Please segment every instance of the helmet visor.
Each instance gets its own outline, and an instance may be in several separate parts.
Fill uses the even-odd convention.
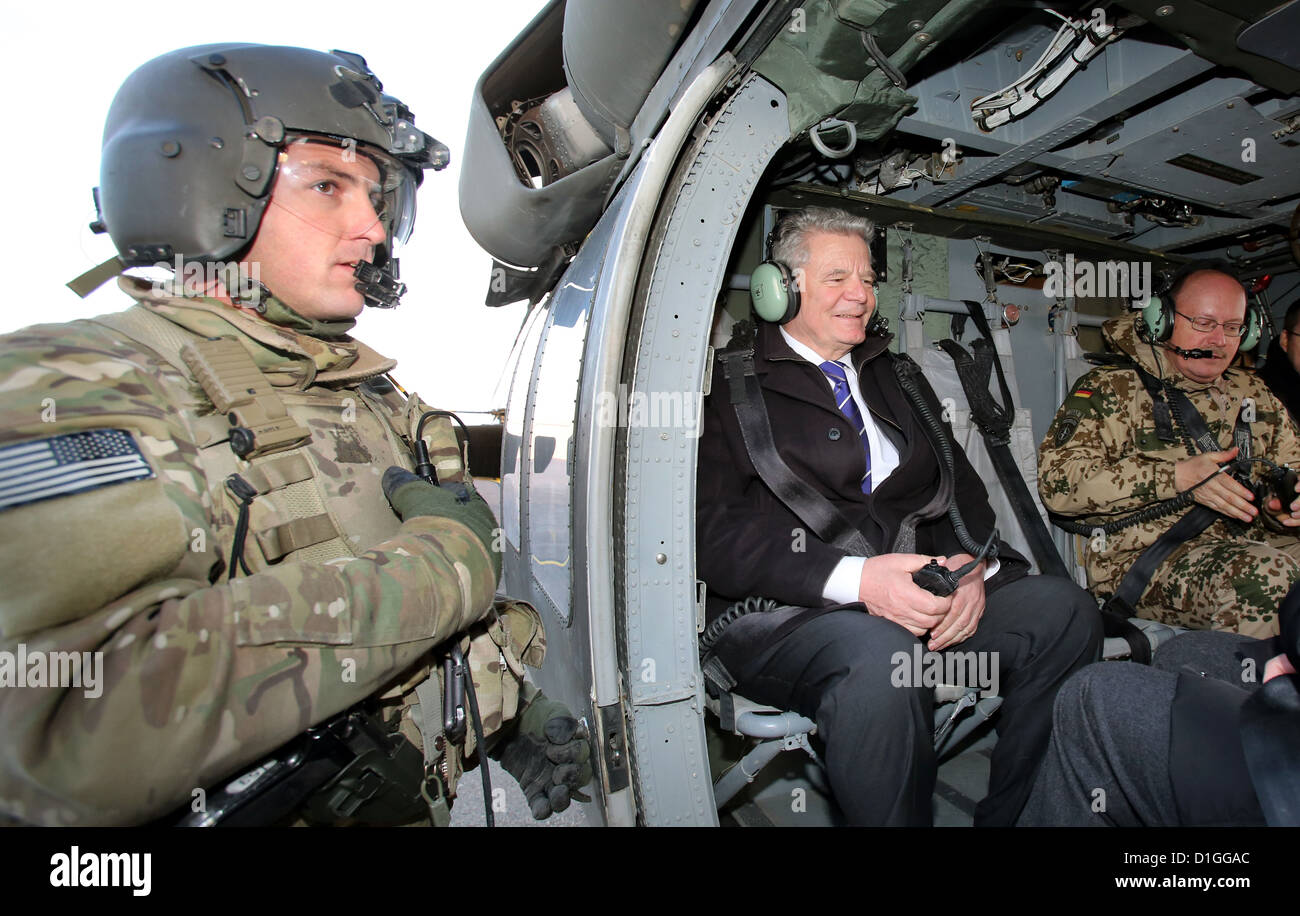
[[[389,249],[394,241],[403,242],[408,238],[414,221],[416,177],[392,156],[369,147],[360,147],[352,140],[335,141],[312,137],[298,137],[291,140],[279,153],[276,183],[272,192],[271,205],[283,208],[318,230],[340,238],[357,238],[375,234],[375,227],[381,224]]]

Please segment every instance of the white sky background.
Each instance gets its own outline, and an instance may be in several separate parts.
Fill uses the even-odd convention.
[[[0,156],[7,177],[0,239],[10,256],[11,293],[0,316],[0,334],[38,323],[66,321],[124,309],[131,301],[111,282],[83,301],[63,284],[115,253],[107,235],[95,236],[86,227],[95,217],[90,188],[97,185],[103,121],[115,93],[127,75],[150,58],[181,47],[224,41],[295,45],[320,50],[339,48],[362,54],[386,88],[409,106],[419,127],[451,147],[451,164],[441,172],[428,171],[419,193],[415,232],[400,252],[402,280],[410,287],[396,311],[365,309],[354,335],[399,362],[393,377],[437,407],[466,411],[504,407],[505,387],[496,391],[511,346],[525,314],[526,302],[490,310],[482,304],[490,281],[491,258],[471,239],[460,217],[457,192],[471,96],[478,77],[544,5],[544,0],[496,0],[474,3],[369,4],[316,0],[307,3],[263,2],[236,8],[224,3],[171,0],[158,7],[132,7],[73,2],[8,6],[0,15],[8,50],[10,82],[9,123]]]

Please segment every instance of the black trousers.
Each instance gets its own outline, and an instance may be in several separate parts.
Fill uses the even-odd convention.
[[[849,822],[855,825],[930,825],[937,766],[933,746],[933,688],[915,679],[915,648],[924,646],[901,625],[857,610],[838,610],[810,619],[753,660],[736,691],[754,701],[797,711],[817,724],[832,793]],[[1070,674],[1098,658],[1103,635],[1094,600],[1074,583],[1060,578],[1033,575],[1006,585],[989,595],[976,634],[937,656],[974,652],[996,676],[1003,704],[994,722],[999,738],[993,754],[989,794],[976,808],[975,825],[1011,826],[1018,818],[1048,744],[1054,695]],[[727,648],[747,641],[746,628],[765,626],[764,615],[750,615],[736,622],[724,635],[717,653],[733,672],[744,666]]]
[[[1243,666],[1233,652],[1249,639],[1225,632],[1193,632],[1178,637],[1157,650],[1152,667],[1114,661],[1090,666],[1070,679],[1057,696],[1052,737],[1047,755],[1020,821],[1021,826],[1263,826],[1264,820],[1246,764],[1239,731],[1239,712],[1262,676],[1262,667],[1254,672],[1255,682],[1242,681]]]

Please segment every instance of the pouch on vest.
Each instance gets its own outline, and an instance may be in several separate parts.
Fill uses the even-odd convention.
[[[468,448],[468,443],[462,446],[456,434],[456,428],[451,420],[443,416],[430,417],[424,426],[423,438],[429,450],[429,456],[440,484],[457,483],[473,485],[468,471],[468,463],[464,448]],[[405,436],[408,443],[416,442],[420,418],[432,408],[415,394],[407,400],[404,419],[406,425]]]
[[[233,469],[259,497],[235,508],[247,517],[248,543],[231,544],[232,552],[245,559],[259,551],[266,566],[290,558],[317,563],[352,555],[390,535],[381,517],[354,517],[334,500],[327,478],[332,477],[331,467],[366,465],[392,459],[387,456],[371,457],[377,441],[385,440],[396,455],[406,448],[392,416],[402,409],[356,391],[379,423],[380,440],[356,433],[366,419],[358,414],[349,423],[347,411],[356,409],[350,398],[344,398],[342,423],[322,426],[314,440],[309,429],[297,423],[288,408],[329,416],[337,406],[327,394],[292,391],[282,394],[273,388],[238,341],[224,338],[189,342],[180,355],[218,411],[226,413],[229,454],[202,449],[201,458],[214,479],[226,479]],[[352,477],[350,498],[383,505],[377,482],[363,475]],[[323,463],[319,451],[332,449],[328,462]]]
[[[274,525],[256,521],[243,524],[268,565],[302,549],[324,545],[310,558],[318,561],[350,553],[340,539],[341,534],[316,490],[314,468],[302,449],[311,439],[311,431],[295,422],[284,402],[242,345],[234,338],[193,339],[182,347],[179,355],[219,414],[224,415],[229,425],[226,442],[234,456],[252,464],[237,473],[258,496],[293,488],[287,501],[293,508],[289,515],[277,514]],[[232,544],[231,568],[247,557],[247,543]],[[264,515],[268,506],[239,505],[240,515]]]
[[[91,319],[155,353],[183,377],[197,384],[218,413],[181,411],[181,417],[190,430],[214,506],[226,504],[237,514],[242,508],[222,484],[233,472],[241,475],[258,498],[275,492],[275,506],[256,498],[248,508],[247,546],[258,548],[240,553],[247,558],[260,551],[268,565],[301,550],[297,557],[318,563],[356,553],[332,520],[308,453],[310,431],[293,420],[281,394],[272,387],[243,346],[234,338],[202,339],[139,304],[126,311]],[[245,566],[232,556],[233,543],[223,538],[220,555],[230,558],[228,566]]]
[[[495,602],[492,615],[473,625],[459,643],[472,677],[485,739],[490,747],[494,735],[518,715],[524,677],[524,666],[539,667],[545,658],[546,642],[544,626],[540,615],[531,605],[514,599],[500,598]],[[436,773],[448,798],[455,798],[458,783],[465,770],[465,759],[473,756],[477,749],[473,728],[466,728],[463,743],[457,744],[447,740],[443,730],[443,700],[447,694],[443,665],[437,664],[427,679],[406,696],[407,720],[419,731],[419,738],[407,731],[408,738],[425,749],[425,767]]]
[[[539,668],[544,660],[546,649],[545,632],[541,617],[531,605],[515,599],[499,599],[494,606],[492,616],[471,627],[465,654],[470,668],[486,742],[494,734],[517,715],[526,666]],[[476,741],[473,730],[469,729],[466,734],[464,752],[468,756],[474,754]]]
[[[289,415],[278,395],[241,344],[232,338],[194,340],[182,348],[181,357],[217,410],[226,416],[232,426],[230,440],[232,450],[241,458],[248,459],[298,446],[311,437],[310,431],[298,425]]]

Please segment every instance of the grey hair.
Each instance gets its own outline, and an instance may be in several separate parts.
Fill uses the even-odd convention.
[[[874,237],[874,227],[871,221],[838,208],[809,207],[788,213],[781,218],[775,228],[769,257],[792,268],[804,267],[810,254],[807,243],[810,233],[820,232],[838,235],[859,236],[869,245]]]

